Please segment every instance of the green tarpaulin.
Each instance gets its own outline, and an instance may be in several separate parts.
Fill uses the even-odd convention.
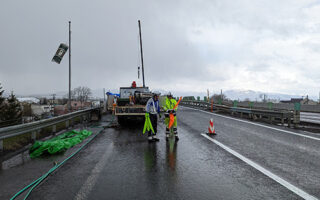
[[[30,149],[29,152],[31,158],[35,158],[47,153],[52,154],[59,153],[64,151],[80,143],[85,139],[93,133],[90,131],[84,130],[80,131],[72,130],[72,131],[64,133],[49,140],[45,141],[36,141]]]

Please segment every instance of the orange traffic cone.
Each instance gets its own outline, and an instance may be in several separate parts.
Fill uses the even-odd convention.
[[[210,126],[208,128],[208,132],[209,130],[208,134],[216,134],[215,131],[213,120],[211,117],[210,122]]]

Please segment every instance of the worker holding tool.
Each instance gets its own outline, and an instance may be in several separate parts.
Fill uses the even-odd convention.
[[[159,138],[156,137],[157,131],[157,116],[158,114],[160,118],[160,108],[158,99],[160,94],[161,93],[155,92],[153,94],[153,97],[148,100],[146,106],[146,116],[148,116],[149,116],[151,123],[152,127],[151,130],[148,131],[148,141],[151,142],[155,142],[159,141]],[[146,117],[146,121],[147,121],[147,117]]]
[[[165,115],[166,134],[166,138],[167,142],[169,140],[170,130],[169,124],[170,120],[170,114],[173,114],[174,118],[173,127],[173,132],[175,136],[176,141],[180,140],[179,139],[177,131],[177,117],[176,119],[177,102],[173,97],[170,91],[167,95],[166,101],[164,107],[163,107],[166,112]]]

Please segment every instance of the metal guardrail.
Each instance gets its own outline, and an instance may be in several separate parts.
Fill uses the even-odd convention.
[[[320,125],[320,114],[318,113],[314,113],[303,112],[299,113],[301,114],[301,122],[308,123],[317,124],[315,125]]]
[[[276,110],[254,109],[249,108],[235,107],[224,105],[216,104],[212,104],[207,102],[201,101],[189,101],[183,100],[182,102],[181,100],[181,105],[196,107],[206,110],[210,110],[212,109],[219,112],[225,112],[229,113],[233,115],[236,114],[240,114],[240,117],[243,117],[243,115],[247,115],[248,117],[249,118],[254,120],[263,118],[266,119],[272,123],[273,122],[278,122],[282,124],[283,126],[286,121],[290,127],[292,122],[295,126],[300,123],[300,111]]]
[[[101,108],[91,108],[83,110],[74,112],[59,116],[48,119],[46,119],[29,123],[17,125],[1,128],[0,129],[0,152],[3,151],[3,141],[4,139],[20,135],[27,133],[32,133],[32,139],[36,139],[36,132],[40,130],[47,127],[53,126],[53,132],[57,131],[56,130],[56,124],[63,122],[67,122],[66,123],[67,128],[69,125],[69,120],[73,120],[75,118],[81,116],[88,115],[88,119],[90,117],[90,113],[94,110],[99,109]],[[73,123],[72,121],[70,122]]]

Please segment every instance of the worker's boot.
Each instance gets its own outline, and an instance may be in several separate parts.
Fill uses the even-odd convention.
[[[148,132],[148,142],[153,142],[154,141],[152,136],[150,132]]]
[[[178,141],[179,139],[178,135],[177,128],[173,128],[173,131],[175,136],[175,140]]]
[[[169,139],[170,132],[169,128],[166,128],[166,141],[170,140]]]
[[[158,139],[156,135],[153,135],[152,138],[153,141],[158,142],[159,141],[159,137]]]

